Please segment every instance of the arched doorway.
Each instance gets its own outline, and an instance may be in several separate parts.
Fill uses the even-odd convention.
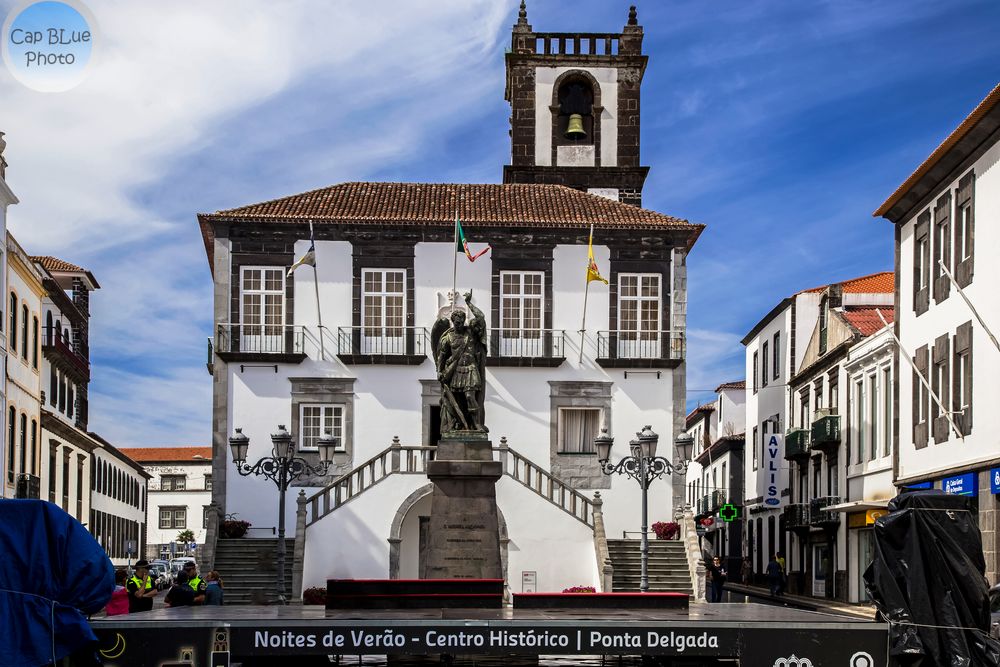
[[[425,541],[420,534],[425,530],[430,513],[433,484],[428,483],[413,492],[402,502],[395,515],[390,529],[389,544],[389,579],[415,579],[419,577],[421,558],[421,548]],[[503,513],[498,509],[501,566],[505,581],[508,581],[508,549],[509,541],[506,523]]]

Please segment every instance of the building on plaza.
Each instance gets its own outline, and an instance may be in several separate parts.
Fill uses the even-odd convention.
[[[789,467],[784,458],[782,438],[776,438],[777,446],[767,447],[770,435],[783,435],[788,427],[791,402],[788,386],[789,378],[802,368],[802,363],[821,316],[821,302],[832,286],[822,286],[799,292],[782,300],[744,336],[746,372],[746,443],[744,467],[745,544],[744,555],[749,557],[753,576],[758,581],[763,581],[763,573],[770,556],[780,551],[788,555],[789,539],[783,507],[787,504],[789,495]],[[886,271],[835,284],[841,295],[841,306],[891,304],[892,274]]]
[[[146,529],[144,557],[151,559],[195,554],[197,549],[204,544],[208,508],[211,502],[212,488],[212,447],[189,446],[185,447],[162,447],[122,448],[122,453],[140,464],[150,477],[148,495],[150,522]],[[178,543],[177,535],[184,530],[190,530],[194,536],[194,545]]]
[[[5,480],[0,486],[0,497],[11,497],[16,491],[16,478],[12,485],[8,478],[9,472],[12,468],[16,470],[16,461],[12,457],[6,437],[7,404],[6,395],[7,329],[5,325],[4,308],[0,308],[0,350],[5,351],[0,356],[0,370],[4,379],[0,384],[0,403],[4,408],[0,413],[0,433],[4,434],[4,446],[0,448],[0,467]],[[6,144],[4,133],[0,131],[0,238],[6,239],[6,217],[8,207],[19,201],[6,182],[6,173],[7,163],[3,155]],[[6,295],[8,253],[4,242],[4,247],[0,249],[0,295]],[[4,303],[8,301],[5,296]]]
[[[1000,388],[992,381],[1000,372],[1000,351],[995,340],[1000,330],[1000,267],[995,254],[1000,245],[1000,230],[994,221],[1000,210],[1000,175],[995,165],[1000,157],[1000,86],[996,87],[874,213],[895,224],[896,320],[893,328],[902,345],[895,354],[898,437],[893,464],[896,485],[902,487],[933,487],[971,497],[977,507],[989,579],[996,584],[1000,578],[1000,534],[997,530],[1000,463],[996,435],[1000,428]],[[979,313],[980,321],[961,293]]]
[[[5,463],[4,480],[6,497],[38,497],[43,457],[40,452],[41,332],[42,303],[45,293],[43,274],[8,230],[6,238],[7,272],[7,337],[6,356]],[[79,497],[79,492],[74,489],[74,498]]]
[[[90,459],[91,472],[90,520],[87,525],[91,532],[102,545],[115,566],[127,565],[144,556],[146,528],[148,517],[148,485],[150,477],[141,465],[95,433],[89,432],[88,436],[94,444]],[[77,436],[73,442],[82,442]]]
[[[688,487],[688,504],[692,506],[702,537],[702,545],[708,551],[721,557],[733,581],[738,580],[743,557],[743,529],[742,508],[744,497],[745,380],[724,383],[715,389],[716,397],[713,403],[700,406],[688,415],[688,432],[694,439],[693,460],[687,471]],[[725,507],[730,504],[734,510]]]
[[[891,494],[891,471],[885,472],[891,450],[892,406],[887,391],[892,385],[892,367],[886,355],[887,331],[882,321],[893,322],[892,274],[880,274],[877,280],[861,288],[855,280],[828,286],[819,291],[819,317],[805,347],[801,362],[788,380],[788,427],[784,440],[784,463],[788,469],[788,496],[780,519],[787,538],[780,543],[785,552],[789,592],[845,600],[860,597],[858,565],[849,571],[850,562],[857,562],[859,540],[865,542],[870,556],[870,531],[860,533],[847,528],[860,510],[863,520],[868,509],[883,509]],[[868,345],[865,338],[880,331],[881,346]]]
[[[299,480],[307,496],[303,581],[305,586],[322,585],[328,577],[416,577],[420,566],[422,520],[429,512],[431,487],[421,467],[438,439],[440,389],[431,357],[429,327],[450,308],[457,214],[473,248],[491,245],[492,251],[472,264],[459,255],[457,286],[469,290],[490,325],[485,419],[507,472],[497,485],[507,579],[514,591],[530,573],[541,591],[599,582],[591,498],[600,490],[608,536],[639,532],[639,485],[624,476],[603,475],[592,442],[603,426],[617,439],[613,460],[625,453],[633,433],[649,423],[661,434],[660,455],[671,456],[673,439],[684,430],[686,258],[703,227],[637,206],[647,168],[639,165],[639,90],[646,62],[635,12],[619,34],[533,33],[522,7],[507,55],[507,98],[512,106],[512,163],[504,168],[504,184],[351,183],[198,216],[215,283],[213,496],[220,507],[262,528],[276,524],[277,497],[270,480],[236,475],[226,440],[237,426],[251,439],[249,461],[271,452],[270,432],[285,423],[296,439],[298,454],[315,461],[318,435],[329,429],[341,440],[330,477]],[[670,520],[684,498],[684,481],[679,475],[651,487],[651,521]],[[596,261],[611,285],[591,284],[585,336],[578,335],[584,303],[588,234],[593,226]],[[309,248],[310,222],[315,228],[315,264],[288,274],[289,266]],[[287,522],[292,532],[295,504],[289,501]],[[570,119],[582,129],[567,139]],[[318,327],[317,290],[324,328]]]

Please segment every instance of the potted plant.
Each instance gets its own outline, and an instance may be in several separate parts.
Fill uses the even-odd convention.
[[[596,588],[592,586],[575,586],[563,590],[562,593],[596,593]]]
[[[303,604],[308,605],[326,605],[327,589],[324,587],[312,587],[304,590],[302,596]]]
[[[251,526],[251,522],[233,519],[227,519],[220,524],[220,537],[225,538],[239,538],[243,537]]]
[[[656,522],[651,527],[658,540],[675,540],[679,538],[680,532],[680,525],[676,522]]]

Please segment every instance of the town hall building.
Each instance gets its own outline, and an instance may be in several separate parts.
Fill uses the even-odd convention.
[[[331,432],[339,441],[328,475],[301,477],[290,494],[285,518],[298,552],[294,596],[331,578],[416,578],[421,570],[432,486],[424,473],[439,440],[441,391],[431,349],[430,326],[453,309],[453,282],[486,317],[487,335],[485,422],[504,475],[497,484],[503,569],[510,589],[560,590],[577,584],[607,588],[607,538],[639,536],[640,486],[627,477],[603,475],[593,441],[604,427],[615,439],[612,462],[628,452],[628,441],[648,423],[660,436],[660,455],[673,459],[673,441],[685,428],[686,259],[704,226],[640,207],[648,167],[640,165],[640,88],[647,61],[634,7],[619,34],[533,32],[522,3],[506,61],[506,98],[511,104],[511,160],[499,184],[350,182],[198,216],[214,283],[214,328],[208,365],[214,379],[212,497],[221,514],[235,513],[258,529],[276,525],[276,487],[264,477],[240,476],[231,460],[227,441],[237,427],[250,438],[248,463],[271,453],[271,434],[284,424],[294,438],[296,455],[318,464],[319,437]],[[685,500],[683,475],[651,485],[650,521],[671,521]],[[472,264],[462,254],[454,276],[456,214],[473,249],[492,248]],[[592,229],[595,261],[609,285],[596,281],[587,288],[588,238]],[[290,267],[310,249],[310,233],[315,239],[315,266]],[[295,494],[303,490],[305,518],[296,522]]]

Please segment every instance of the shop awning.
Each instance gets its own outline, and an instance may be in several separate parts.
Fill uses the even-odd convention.
[[[871,509],[886,509],[890,499],[876,499],[872,500],[863,500],[851,501],[828,506],[824,508],[826,511],[843,512],[849,512],[866,510]]]

